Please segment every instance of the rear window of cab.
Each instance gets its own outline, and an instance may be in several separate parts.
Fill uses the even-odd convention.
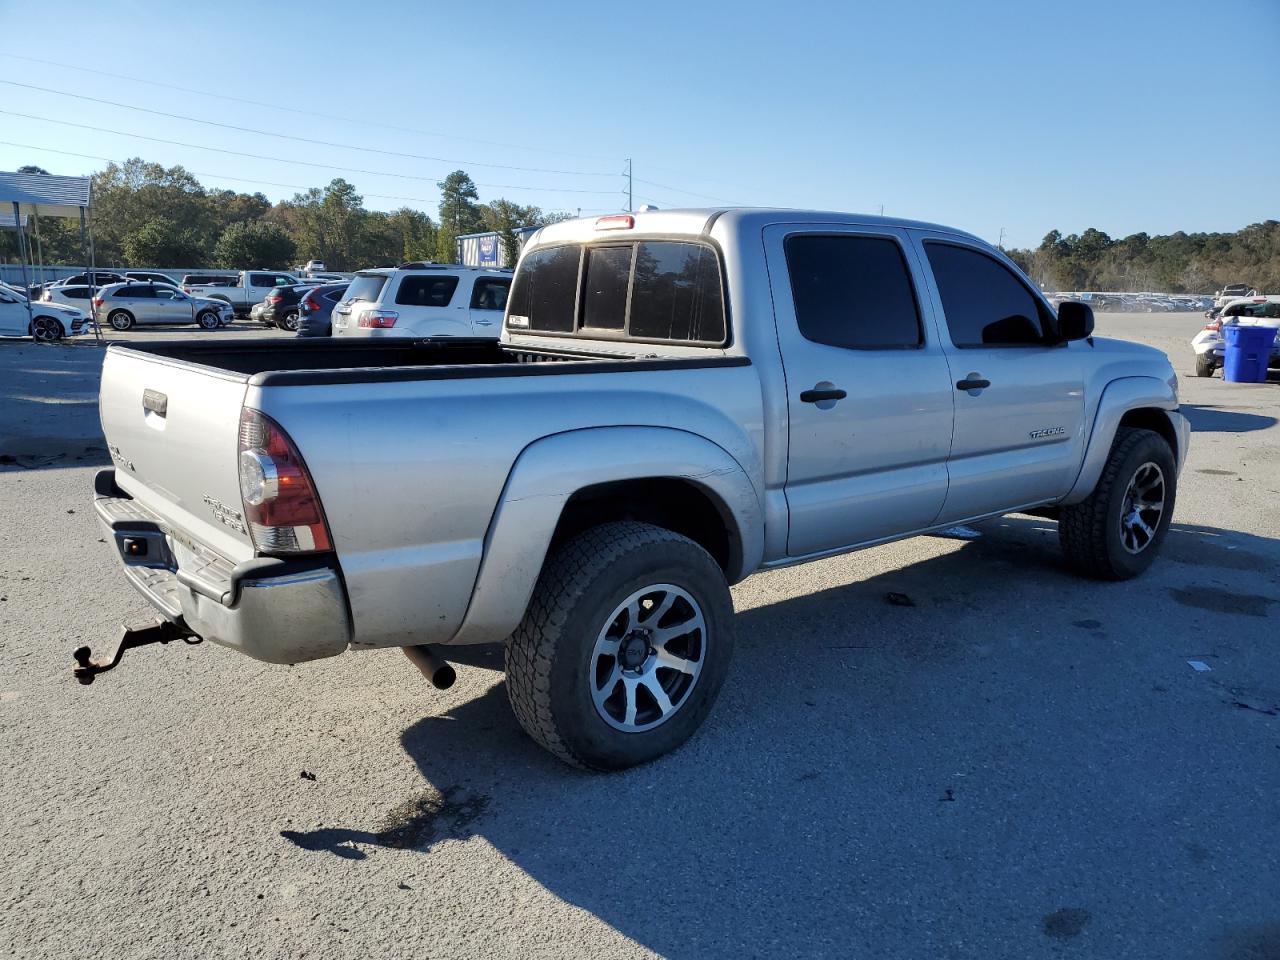
[[[709,244],[682,241],[646,240],[628,242],[546,247],[529,252],[520,263],[508,301],[507,326],[511,331],[591,338],[724,345],[727,332],[723,285],[718,255]]]

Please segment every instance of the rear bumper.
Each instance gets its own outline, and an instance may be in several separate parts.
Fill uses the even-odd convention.
[[[119,554],[127,580],[167,619],[182,625],[201,638],[235,649],[253,658],[271,663],[292,664],[336,655],[346,650],[351,638],[351,625],[342,581],[332,559],[283,560],[278,558],[258,558],[237,564],[216,556],[167,527],[164,521],[116,487],[113,469],[101,470],[95,480],[95,509]],[[127,547],[143,543],[143,555],[129,555]]]

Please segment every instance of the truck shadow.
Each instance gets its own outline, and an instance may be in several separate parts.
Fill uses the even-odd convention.
[[[1244,412],[1240,408],[1214,405],[1182,404],[1179,409],[1189,419],[1193,432],[1211,432],[1242,433],[1268,429],[1278,422],[1275,417]]]
[[[812,593],[760,604],[753,580],[737,591],[737,647],[731,676],[707,724],[684,748],[648,766],[604,777],[570,770],[535,746],[517,727],[500,680],[477,698],[407,728],[400,739],[425,781],[370,828],[285,832],[283,837],[302,848],[360,861],[386,847],[429,854],[441,843],[481,837],[555,896],[582,908],[652,951],[674,957],[857,955],[887,929],[899,929],[904,955],[935,955],[962,914],[1004,918],[1011,932],[1024,926],[1038,936],[1039,918],[1056,908],[1057,867],[1038,867],[1009,879],[1040,844],[1098,858],[1095,900],[1123,899],[1125,878],[1107,872],[1112,858],[1145,855],[1141,839],[1119,838],[1078,816],[1077,804],[1128,796],[1137,777],[1152,794],[1183,792],[1185,771],[1108,761],[1105,739],[1118,754],[1144,750],[1142,725],[1127,724],[1130,702],[1101,711],[1088,679],[1073,668],[1125,647],[1136,622],[1177,644],[1201,630],[1158,584],[1176,578],[1178,565],[1193,564],[1276,587],[1269,572],[1280,562],[1280,541],[1179,523],[1171,532],[1161,570],[1127,584],[1096,584],[1072,577],[1059,561],[1054,523],[1009,516],[983,525],[987,535],[911,565]],[[472,648],[459,658],[484,667],[501,666],[493,648]],[[1148,678],[1116,700],[1153,698]],[[1019,955],[1039,954],[1040,942],[1028,940]],[[905,595],[910,606],[889,603],[888,593]],[[994,680],[995,666],[1016,679]]]

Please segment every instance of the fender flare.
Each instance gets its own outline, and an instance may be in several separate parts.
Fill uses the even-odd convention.
[[[1100,398],[1079,474],[1069,493],[1059,502],[1064,505],[1079,503],[1092,493],[1101,475],[1121,421],[1126,413],[1140,409],[1155,409],[1164,413],[1178,441],[1175,459],[1179,469],[1185,461],[1189,426],[1185,418],[1178,412],[1178,399],[1174,389],[1167,381],[1147,376],[1118,378],[1107,385]]]
[[[649,478],[676,478],[693,483],[718,504],[736,542],[734,569],[727,571],[729,582],[736,582],[759,565],[765,544],[762,499],[741,464],[719,445],[699,435],[669,427],[619,426],[587,428],[551,435],[526,446],[513,465],[485,536],[483,555],[468,609],[450,644],[498,643],[508,637],[523,617],[565,505],[577,490],[602,483]]]

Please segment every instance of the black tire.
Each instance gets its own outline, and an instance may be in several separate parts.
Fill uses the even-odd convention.
[[[290,332],[296,332],[298,327],[299,319],[299,315],[296,310],[287,312],[281,317],[277,324],[280,329]]]
[[[707,551],[686,537],[645,523],[621,522],[594,527],[558,547],[546,560],[525,617],[506,644],[506,682],[511,706],[521,725],[532,738],[562,761],[585,770],[617,770],[648,762],[678,747],[700,726],[713,705],[727,671],[733,644],[733,606],[722,570]],[[691,608],[706,624],[699,637],[683,641],[697,646],[697,652],[681,655],[698,658],[699,672],[681,689],[686,673],[657,665],[652,675],[677,692],[666,694],[673,709],[648,729],[632,732],[614,727],[593,698],[593,688],[604,689],[622,681],[622,673],[601,682],[596,651],[621,603],[653,585],[671,586],[696,602]],[[662,613],[644,626],[660,626]],[[654,664],[655,650],[650,646],[648,664]],[[625,645],[636,631],[631,631],[621,639]],[[633,693],[634,702],[651,697]],[[649,709],[663,710],[654,699]],[[619,656],[615,672],[624,668]]]
[[[1167,441],[1157,433],[1146,429],[1120,428],[1097,485],[1089,497],[1081,503],[1063,507],[1059,521],[1059,540],[1068,564],[1079,573],[1096,579],[1125,580],[1142,574],[1153,562],[1166,536],[1176,501],[1177,478],[1174,457]],[[1149,510],[1138,511],[1149,535],[1134,530],[1125,520],[1135,514],[1129,500],[1132,485],[1151,475],[1148,468],[1154,465],[1161,472],[1160,509],[1158,518]],[[1127,544],[1132,536],[1147,539],[1136,552]]]
[[[207,310],[197,315],[197,323],[199,327],[205,330],[216,330],[221,324],[221,319],[217,312],[212,310]]]
[[[1196,356],[1196,375],[1199,377],[1212,377],[1216,367],[1216,363],[1211,352],[1207,352]]]
[[[134,326],[134,317],[127,310],[113,310],[108,317],[108,322],[111,327],[116,330],[122,332],[129,330]]]

